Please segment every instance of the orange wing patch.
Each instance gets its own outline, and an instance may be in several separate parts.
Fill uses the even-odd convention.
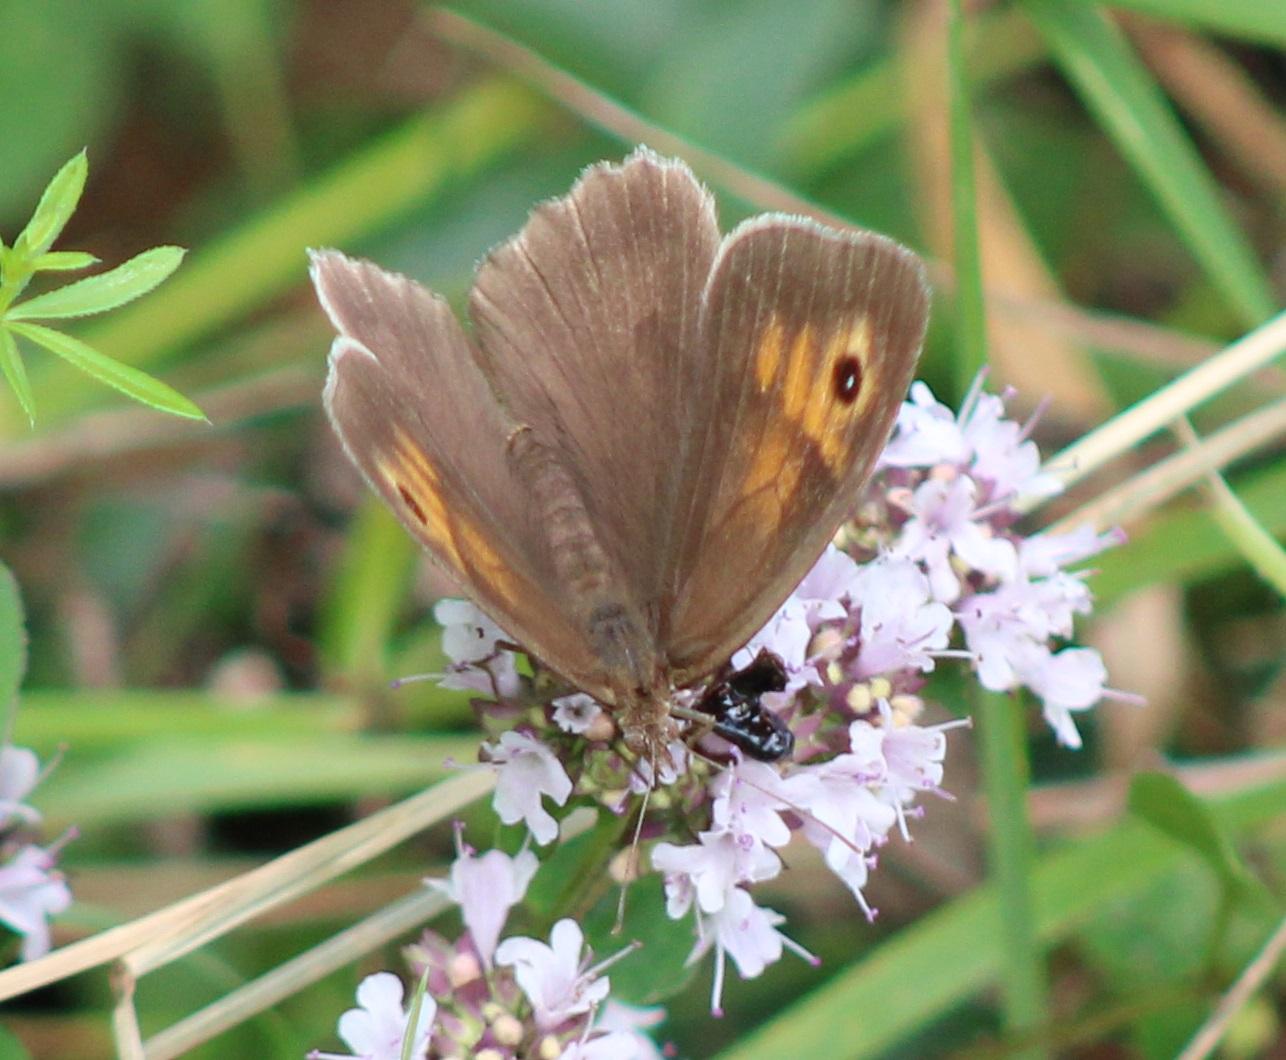
[[[862,370],[872,353],[870,316],[862,314],[821,336],[810,323],[803,324],[793,336],[788,336],[778,315],[772,314],[756,345],[753,366],[758,391],[768,393],[779,378],[780,421],[769,424],[738,488],[738,496],[747,497],[764,489],[771,482],[775,482],[777,496],[789,496],[801,474],[799,459],[791,459],[790,436],[801,432],[813,445],[828,469],[837,476],[842,474],[849,447],[846,432],[839,428],[867,407],[868,396],[861,387]]]
[[[784,330],[775,312],[770,318],[757,344],[754,363],[755,379],[760,392],[766,392],[776,377],[782,357],[784,341]]]
[[[377,457],[376,465],[380,474],[419,528],[421,535],[430,548],[462,574],[472,571],[486,580],[489,589],[502,598],[512,598],[514,575],[483,533],[459,511],[449,511],[444,501],[439,474],[427,454],[402,431],[395,428],[394,451],[388,459]]]

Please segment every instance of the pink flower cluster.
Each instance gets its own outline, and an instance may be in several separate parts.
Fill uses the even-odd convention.
[[[459,905],[465,931],[454,944],[430,931],[406,951],[411,971],[426,984],[414,1027],[410,1027],[411,1006],[404,1005],[404,985],[394,973],[382,972],[366,977],[357,989],[358,1007],[342,1014],[337,1032],[353,1053],[312,1052],[312,1060],[401,1060],[408,1035],[414,1059],[471,1056],[484,1060],[515,1060],[519,1057],[548,1056],[571,1060],[660,1060],[661,1052],[643,1030],[665,1018],[662,1009],[636,1009],[609,999],[610,979],[603,973],[614,958],[590,968],[585,957],[584,936],[574,919],[555,922],[548,941],[518,936],[500,939],[510,909],[522,900],[538,865],[535,855],[525,850],[513,858],[495,849],[479,856],[462,844],[457,831],[458,854],[447,879],[425,881]]]
[[[31,750],[6,744],[0,747],[0,922],[22,937],[21,958],[25,961],[41,956],[50,949],[49,917],[65,911],[71,905],[71,895],[63,876],[55,868],[57,856],[70,834],[43,848],[31,841],[30,830],[41,822],[39,813],[24,802],[42,778],[38,758]]]
[[[573,797],[624,811],[627,794],[661,786],[667,794],[665,815],[643,825],[655,868],[665,876],[669,916],[696,918],[694,961],[713,949],[716,963],[713,1009],[718,1010],[727,957],[745,978],[756,976],[788,948],[809,957],[778,930],[782,916],[753,902],[748,889],[782,871],[780,851],[796,834],[813,845],[871,918],[862,892],[878,852],[896,830],[904,840],[920,793],[941,794],[947,731],[968,721],[922,726],[922,689],[940,660],[964,660],[984,687],[998,692],[1027,687],[1043,701],[1044,715],[1062,743],[1075,748],[1081,741],[1072,716],[1110,693],[1099,654],[1063,643],[1092,604],[1082,574],[1065,569],[1121,539],[1117,533],[1019,534],[1017,499],[1058,492],[1025,428],[1003,417],[1003,400],[974,387],[958,416],[936,401],[925,384],[917,383],[853,519],[780,609],[731,662],[743,668],[765,648],[785,663],[786,689],[762,697],[795,737],[791,760],[768,765],[747,760],[716,736],[693,732],[657,769],[623,754],[612,718],[587,696],[559,690],[551,675],[522,676],[502,631],[466,601],[442,601],[436,611],[452,666],[443,684],[480,692],[479,716],[490,737],[481,752],[498,774],[493,806],[504,823],[523,823],[541,846],[557,838],[559,826],[551,807],[565,807]]]

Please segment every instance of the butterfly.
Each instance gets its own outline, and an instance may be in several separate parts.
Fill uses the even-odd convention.
[[[685,164],[640,147],[622,163],[590,166],[566,196],[536,206],[522,230],[483,259],[468,299],[469,331],[440,296],[404,277],[332,250],[313,252],[310,276],[336,333],[323,402],[348,455],[372,487],[464,593],[529,653],[609,709],[630,749],[655,761],[679,732],[671,707],[675,691],[700,686],[761,628],[809,570],[846,517],[884,444],[913,374],[927,325],[928,291],[923,265],[913,253],[884,236],[781,214],[756,215],[721,237],[712,197]]]

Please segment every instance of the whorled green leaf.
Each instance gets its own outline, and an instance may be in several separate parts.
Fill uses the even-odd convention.
[[[182,261],[185,249],[173,246],[161,246],[146,251],[107,272],[79,280],[16,305],[6,314],[9,320],[58,319],[90,315],[111,310],[149,292],[170,276]]]
[[[80,340],[61,332],[33,323],[15,321],[9,325],[12,330],[66,360],[79,369],[119,391],[157,410],[192,419],[205,419],[204,415],[194,403],[166,384],[139,370],[107,357]]]
[[[1231,218],[1220,197],[1218,186],[1153,78],[1129,46],[1121,31],[1093,6],[1076,0],[1024,0],[1023,7],[1047,40],[1058,64],[1153,195],[1214,285],[1247,325],[1256,325],[1277,311],[1277,301],[1248,240]]]
[[[34,398],[25,366],[12,334],[7,328],[0,327],[0,369],[16,396],[31,425],[35,424]]]
[[[83,149],[62,167],[47,186],[31,219],[15,243],[15,248],[20,247],[30,256],[36,257],[45,253],[59,235],[77,206],[85,184],[88,168],[86,153]]]
[[[1253,875],[1243,862],[1232,843],[1204,802],[1192,793],[1172,776],[1157,771],[1135,775],[1129,790],[1128,805],[1132,813],[1198,854],[1229,890],[1245,893],[1256,893],[1259,889]]]
[[[87,252],[75,251],[50,251],[40,256],[32,264],[33,271],[72,271],[92,266],[99,263],[99,259],[94,255]]]
[[[6,565],[0,562],[0,717],[7,715],[7,711],[24,678],[27,661],[27,635],[23,605],[18,585],[13,575]]]

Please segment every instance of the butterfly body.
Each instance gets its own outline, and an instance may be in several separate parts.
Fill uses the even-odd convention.
[[[702,684],[761,627],[809,569],[848,512],[892,425],[923,340],[928,301],[922,266],[912,253],[873,232],[832,230],[800,218],[764,214],[720,238],[712,200],[686,167],[640,148],[620,166],[593,165],[567,196],[538,206],[520,233],[493,251],[480,267],[468,302],[473,331],[466,333],[443,300],[408,279],[329,250],[314,254],[311,275],[335,329],[324,402],[345,448],[366,479],[462,589],[524,648],[610,709],[630,746],[654,759],[678,731],[668,707],[674,690]]]

